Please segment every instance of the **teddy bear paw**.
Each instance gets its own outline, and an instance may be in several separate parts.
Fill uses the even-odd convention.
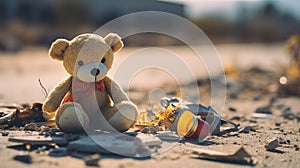
[[[87,115],[79,104],[75,103],[64,103],[59,109],[57,113],[56,120],[56,122],[59,127],[62,131],[67,132],[73,133],[82,132],[88,127],[89,121],[88,115]]]
[[[120,103],[115,106],[118,111],[108,120],[111,126],[118,130],[118,131],[123,132],[127,130],[134,124],[136,120],[138,115],[138,111],[136,105],[130,102],[125,101]]]

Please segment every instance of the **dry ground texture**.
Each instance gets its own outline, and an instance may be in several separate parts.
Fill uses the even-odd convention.
[[[300,122],[300,98],[292,96],[281,97],[277,95],[279,73],[287,62],[287,58],[282,44],[270,45],[253,44],[251,45],[220,45],[216,47],[228,72],[226,100],[225,105],[221,113],[222,117],[239,124],[239,130],[216,136],[209,136],[205,141],[201,142],[190,140],[182,140],[174,143],[172,148],[162,153],[155,153],[149,158],[139,159],[121,156],[101,154],[97,155],[74,153],[66,151],[65,145],[36,145],[30,146],[14,142],[9,142],[8,139],[17,136],[39,134],[31,130],[40,130],[40,127],[31,128],[27,126],[24,131],[24,124],[20,120],[18,127],[2,124],[0,138],[0,167],[85,167],[89,164],[83,156],[91,156],[95,160],[91,165],[103,167],[211,167],[240,167],[244,166],[267,167],[299,167],[300,163]],[[44,96],[38,78],[41,80],[46,89],[50,89],[61,80],[67,76],[61,64],[48,58],[46,48],[29,48],[18,53],[1,53],[0,62],[0,101],[2,105],[30,105],[36,102],[43,102]],[[129,94],[132,101],[138,105],[140,109],[150,106],[154,99],[150,100],[154,88],[162,90],[168,96],[180,96],[179,87],[174,81],[178,80],[186,80],[182,74],[177,74],[179,79],[175,80],[167,74],[157,70],[150,70],[139,73],[131,80]],[[180,85],[193,92],[198,89],[201,95],[201,101],[194,100],[195,103],[200,103],[206,106],[210,105],[210,85],[205,68],[194,62],[193,52],[183,47],[167,47],[166,49],[176,53],[181,56],[195,73],[199,88],[195,88],[187,83]],[[208,149],[226,153],[237,150],[242,147],[258,162],[252,165],[247,165],[231,162],[227,163],[195,158],[195,155],[191,155],[191,149]],[[112,72],[117,72],[117,67],[122,64],[131,53],[139,48],[126,48],[116,55],[116,63]],[[268,151],[265,147],[269,140],[278,139],[276,149]],[[0,111],[3,116],[14,110],[3,107]],[[167,60],[162,57],[158,60],[172,65],[172,60]],[[120,78],[119,81],[122,85],[126,85],[126,80]],[[260,112],[261,117],[255,117],[256,112]],[[145,57],[151,58],[151,53]],[[192,102],[193,98],[186,98]],[[224,97],[215,98],[222,100]],[[132,62],[133,66],[138,62]],[[19,157],[25,154],[25,158]]]

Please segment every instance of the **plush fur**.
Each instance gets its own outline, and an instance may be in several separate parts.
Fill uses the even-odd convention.
[[[114,80],[107,76],[107,73],[113,64],[114,54],[123,47],[123,43],[117,34],[111,33],[104,37],[94,34],[83,34],[76,37],[70,41],[65,39],[58,39],[52,43],[49,53],[50,57],[63,62],[63,66],[71,76],[58,84],[50,93],[43,105],[44,117],[49,120],[55,116],[57,126],[63,131],[68,132],[81,132],[87,129],[111,130],[110,125],[118,131],[127,131],[134,123],[137,116],[137,108],[129,99],[126,94],[118,84]],[[88,89],[87,85],[91,85],[92,89],[89,94],[84,95]],[[70,97],[74,99],[70,101],[65,101]],[[76,93],[79,100],[74,100]],[[75,86],[79,82],[81,87]],[[99,88],[95,88],[96,82]],[[110,126],[107,126],[107,121]],[[100,117],[97,116],[101,113]]]

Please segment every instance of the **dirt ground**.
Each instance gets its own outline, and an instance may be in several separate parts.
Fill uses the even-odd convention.
[[[245,148],[247,152],[257,160],[255,167],[296,167],[300,165],[300,122],[300,108],[299,104],[300,98],[292,96],[283,97],[277,96],[278,80],[282,68],[287,62],[282,44],[269,45],[253,44],[251,45],[217,45],[216,48],[225,67],[230,66],[238,69],[229,73],[227,77],[227,83],[226,100],[222,111],[218,111],[222,117],[240,125],[238,131],[228,133],[218,136],[209,136],[204,142],[192,141],[182,141],[174,143],[172,148],[162,153],[157,153],[148,158],[140,159],[111,155],[101,155],[101,159],[97,162],[100,167],[175,167],[247,167],[252,166],[230,163],[226,163],[192,158],[188,151],[192,148],[207,149],[223,152],[235,151],[241,147]],[[61,64],[48,58],[46,48],[30,48],[18,53],[1,53],[0,60],[0,101],[2,105],[7,105],[39,102],[43,103],[44,95],[38,82],[40,78],[45,88],[50,89],[67,76]],[[132,101],[141,109],[157,102],[151,98],[157,89],[162,92],[157,95],[179,96],[181,87],[188,88],[189,92],[187,95],[193,95],[196,89],[201,95],[200,101],[190,97],[185,99],[208,106],[211,102],[211,87],[203,63],[196,62],[192,51],[183,47],[166,47],[187,62],[194,74],[199,88],[195,88],[187,83],[177,86],[176,81],[190,80],[185,78],[185,74],[172,75],[156,69],[149,69],[136,74],[129,83],[129,95]],[[0,157],[1,167],[87,167],[81,157],[68,155],[59,157],[50,155],[48,149],[42,151],[36,147],[32,147],[29,152],[25,150],[25,145],[8,141],[8,137],[25,134],[29,131],[14,132],[16,130],[0,130],[3,136],[0,135]],[[117,54],[114,68],[110,74],[117,73],[122,63],[126,62],[126,58],[140,48],[126,48]],[[272,151],[268,151],[264,148],[269,139],[279,138],[279,147]],[[29,153],[32,158],[32,163],[28,164],[18,161],[13,157]],[[256,118],[252,115],[262,107],[266,107],[268,115],[262,118]],[[128,81],[118,77],[117,81],[124,87],[128,86]],[[159,58],[159,61],[172,64],[168,58]],[[220,102],[225,98],[216,96],[213,101]],[[151,58],[152,52],[146,58],[158,59],[155,57]],[[250,129],[244,132],[245,127]],[[10,134],[5,136],[6,131]]]

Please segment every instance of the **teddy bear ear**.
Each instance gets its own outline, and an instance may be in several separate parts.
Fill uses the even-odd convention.
[[[63,60],[64,55],[64,51],[66,50],[69,45],[69,41],[65,39],[58,39],[54,42],[53,42],[50,48],[49,53],[50,57],[57,60]]]
[[[106,43],[110,46],[113,52],[115,53],[120,50],[123,46],[123,43],[120,36],[114,33],[109,33],[104,39]]]

